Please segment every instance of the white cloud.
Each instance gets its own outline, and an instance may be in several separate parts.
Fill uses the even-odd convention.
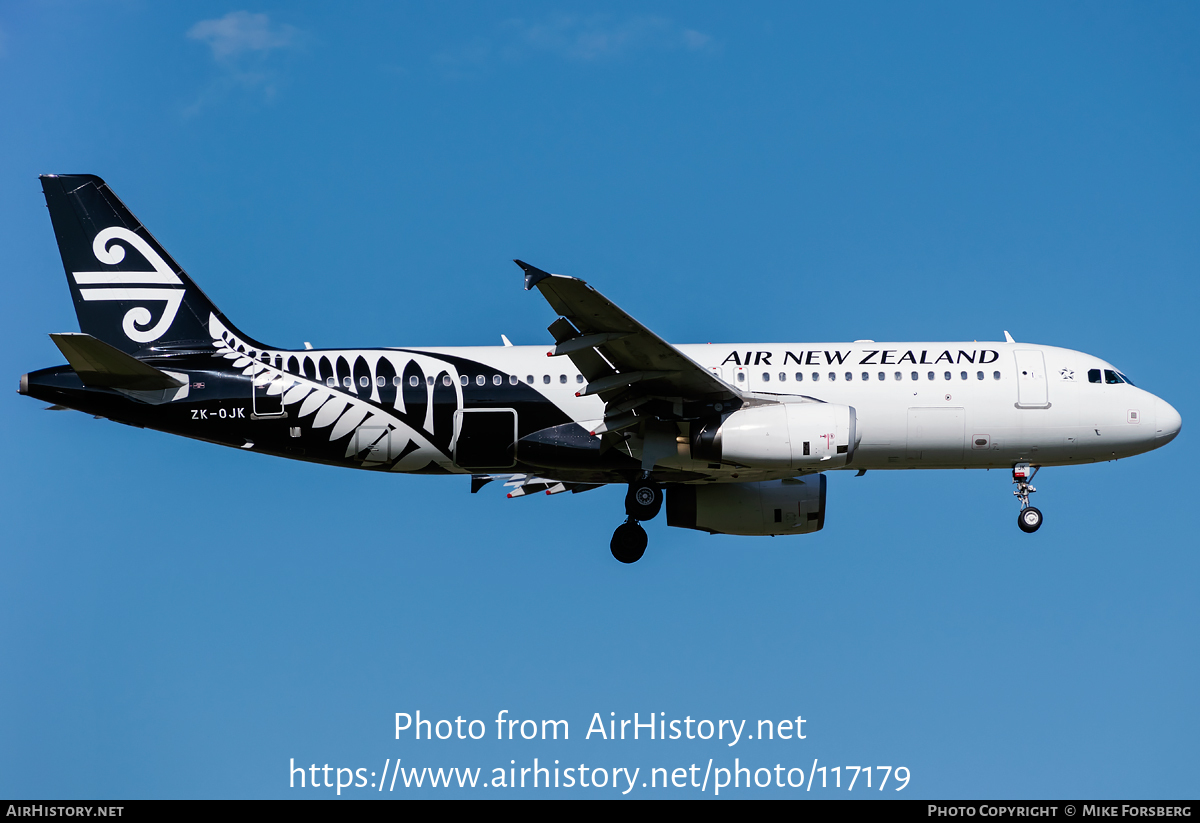
[[[682,38],[685,45],[688,49],[696,51],[708,48],[712,43],[712,37],[693,29],[685,29],[682,33]]]
[[[297,45],[299,38],[299,30],[287,24],[272,25],[267,14],[256,14],[245,11],[234,11],[218,19],[203,20],[195,24],[187,33],[188,38],[204,42],[210,46],[215,60],[220,63],[228,63],[247,55],[264,55],[276,49],[288,48]]]
[[[185,33],[188,38],[208,45],[219,70],[218,75],[182,113],[188,117],[196,115],[204,108],[235,90],[251,91],[268,99],[274,96],[278,82],[278,74],[271,66],[270,58],[273,52],[297,48],[302,45],[303,33],[289,24],[273,24],[267,14],[233,11],[221,18],[199,21]]]
[[[450,77],[469,77],[484,69],[495,58],[520,59],[532,53],[548,53],[573,62],[594,63],[617,59],[638,51],[668,51],[713,52],[718,49],[712,37],[694,29],[685,28],[664,17],[638,15],[615,18],[608,15],[578,16],[561,15],[539,22],[517,19],[505,21],[495,43],[489,38],[478,38],[470,43],[434,55],[434,62]]]
[[[550,52],[574,61],[589,62],[617,57],[630,52],[643,49],[664,50],[682,48],[692,51],[708,50],[713,38],[696,30],[682,28],[667,18],[637,15],[619,19],[603,15],[588,17],[560,16],[546,22],[528,23],[519,20],[511,21],[507,27],[516,34],[516,47]]]

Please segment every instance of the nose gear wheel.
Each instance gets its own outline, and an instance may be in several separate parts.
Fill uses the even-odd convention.
[[[1024,509],[1019,513],[1018,520],[1018,525],[1021,530],[1027,533],[1032,533],[1038,530],[1042,524],[1043,518],[1040,510],[1031,506]]]

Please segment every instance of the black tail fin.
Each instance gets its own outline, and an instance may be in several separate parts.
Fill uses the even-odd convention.
[[[232,331],[232,325],[99,177],[92,175],[42,175],[41,180],[81,331],[132,355],[147,348],[211,346],[210,321],[214,316]],[[239,337],[256,346],[250,339],[238,332]]]

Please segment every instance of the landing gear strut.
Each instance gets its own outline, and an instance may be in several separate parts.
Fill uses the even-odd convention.
[[[649,473],[645,471],[638,480],[631,482],[624,502],[628,520],[616,529],[610,543],[611,552],[618,561],[628,564],[638,561],[644,554],[648,541],[645,531],[638,522],[653,519],[659,512],[663,502],[663,492],[660,486],[649,478]]]
[[[1030,505],[1029,500],[1029,495],[1037,490],[1030,484],[1040,467],[1032,467],[1027,463],[1017,463],[1013,469],[1013,482],[1019,487],[1014,492],[1021,504],[1021,510],[1018,516],[1018,526],[1023,532],[1030,533],[1036,532],[1042,524],[1043,516],[1039,509]]]

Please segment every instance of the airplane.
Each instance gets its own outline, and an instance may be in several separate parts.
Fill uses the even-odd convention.
[[[1178,436],[1182,417],[1169,403],[1138,387],[1112,364],[1080,351],[1016,342],[1006,330],[1004,342],[880,342],[707,345],[670,345],[579,278],[549,273],[519,260],[526,290],[537,289],[558,316],[547,328],[554,344],[539,345],[447,348],[285,349],[265,345],[242,332],[218,309],[98,176],[81,174],[40,176],[81,332],[50,334],[68,363],[22,375],[18,392],[65,409],[254,452],[369,471],[468,475],[472,493],[499,479],[511,497],[586,491],[609,483],[626,485],[625,518],[613,534],[609,550],[623,564],[639,561],[649,542],[641,523],[655,518],[665,503],[668,526],[733,535],[800,535],[825,526],[826,472],[922,469],[1010,469],[1022,532],[1037,532],[1044,515],[1028,501],[1038,469],[1120,459],[1159,448]]]

